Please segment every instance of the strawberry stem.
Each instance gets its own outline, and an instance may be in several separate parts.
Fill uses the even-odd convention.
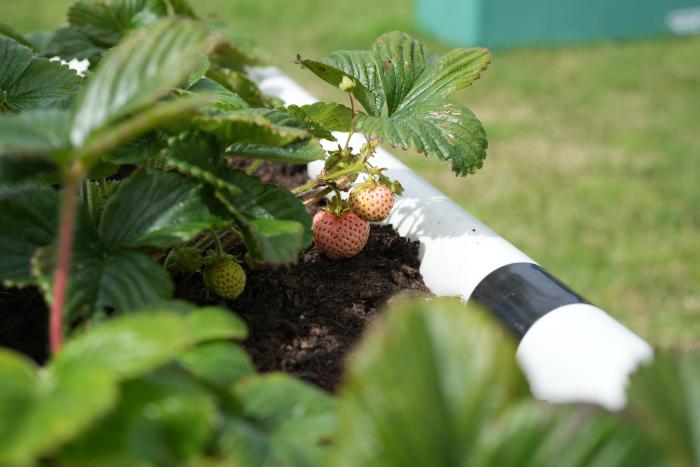
[[[307,206],[315,204],[317,202],[323,198],[332,191],[333,191],[333,187],[327,187],[322,190],[310,198],[304,201],[303,200],[303,204]]]
[[[56,355],[60,350],[64,341],[63,328],[63,319],[66,294],[71,262],[73,242],[73,236],[75,216],[76,196],[82,173],[83,167],[80,162],[75,162],[66,173],[64,186],[62,192],[57,259],[54,271],[53,294],[49,318],[49,339],[51,354]]]
[[[316,177],[305,184],[296,188],[291,191],[294,195],[299,196],[308,192],[319,186],[327,183],[343,176],[358,172],[363,169],[365,163],[357,163],[350,166],[338,170],[322,177]]]
[[[208,230],[211,235],[215,243],[217,257],[221,258],[223,257],[225,253],[219,238],[218,234],[213,230]]]
[[[354,133],[355,128],[356,112],[354,101],[353,97],[351,92],[348,92],[351,107],[352,117],[348,134],[345,145],[345,149],[347,150],[349,146],[350,141]]]
[[[246,171],[247,176],[248,175],[253,175],[262,164],[264,160],[258,159],[256,159],[248,168]]]

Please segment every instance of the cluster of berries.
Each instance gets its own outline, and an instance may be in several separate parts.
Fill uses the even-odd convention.
[[[394,195],[391,189],[384,184],[371,180],[357,186],[350,192],[349,203],[339,202],[339,206],[332,203],[330,209],[320,211],[314,216],[312,226],[314,243],[318,249],[331,259],[340,259],[349,258],[359,253],[364,247],[368,239],[370,230],[369,222],[376,222],[385,220],[389,215],[394,203]]]

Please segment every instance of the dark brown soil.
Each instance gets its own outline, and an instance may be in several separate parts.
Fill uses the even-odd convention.
[[[347,260],[339,261],[328,260],[313,247],[301,255],[298,263],[288,267],[247,270],[248,280],[244,294],[234,301],[221,303],[204,288],[199,275],[184,277],[177,283],[177,296],[201,304],[221,304],[229,307],[246,320],[251,333],[244,344],[260,371],[282,370],[332,391],[341,378],[344,357],[370,321],[375,318],[383,305],[397,293],[414,294],[428,293],[418,270],[418,242],[411,242],[399,236],[391,226],[372,226],[368,244],[360,254]]]
[[[313,247],[301,255],[297,264],[282,268],[265,268],[251,271],[247,267],[248,281],[243,295],[227,305],[247,321],[251,334],[244,343],[259,371],[281,370],[332,391],[341,379],[345,356],[361,335],[365,327],[378,313],[387,301],[398,294],[428,294],[427,289],[419,272],[419,244],[400,237],[391,226],[372,226],[368,243],[359,255],[344,261],[330,261]],[[264,162],[255,173],[264,181],[274,183],[290,189],[305,183],[308,179],[305,166]],[[216,299],[204,288],[200,277],[196,275],[178,283],[176,295],[199,304],[216,303]],[[234,160],[233,165],[245,170],[251,163],[246,160]],[[319,207],[311,206],[308,210],[313,214]]]
[[[254,173],[264,182],[275,183],[289,190],[297,187],[309,180],[306,166],[302,165],[276,163],[268,161],[263,161],[263,162]],[[252,164],[252,160],[241,158],[237,158],[230,161],[231,166],[245,170]]]
[[[34,287],[18,288],[6,288],[0,285],[0,347],[8,347],[27,355],[39,363],[43,363],[48,357],[48,310],[38,289]]]

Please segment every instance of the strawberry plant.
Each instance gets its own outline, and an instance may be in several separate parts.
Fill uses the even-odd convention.
[[[2,68],[5,114],[0,117],[0,148],[3,168],[0,277],[7,285],[39,284],[51,306],[51,346],[54,352],[61,347],[64,327],[70,330],[113,312],[127,312],[171,295],[174,287],[166,269],[172,256],[181,267],[185,250],[195,262],[203,233],[213,231],[216,242],[226,234],[245,244],[250,262],[273,264],[291,262],[310,241],[310,219],[300,201],[290,193],[228,165],[229,153],[304,163],[324,155],[314,135],[284,109],[256,108],[252,105],[272,105],[241,72],[243,65],[259,62],[257,58],[199,19],[166,16],[180,12],[158,2],[77,3],[69,12],[70,28],[102,44],[118,44],[95,55],[83,50],[66,57],[89,58],[95,67],[84,80],[60,63],[36,57],[35,52],[13,38],[2,36]],[[116,15],[131,18],[134,31],[117,34],[103,22]],[[43,70],[42,66],[57,68],[29,81],[36,89],[24,92],[22,68]],[[65,31],[60,29],[52,40],[60,49]],[[95,8],[93,16],[77,14]]]
[[[346,258],[362,250],[369,228],[355,214],[339,216],[351,208],[362,218],[375,221],[386,217],[401,186],[372,164],[372,156],[379,142],[398,143],[391,135],[403,135],[401,143],[451,161],[458,176],[480,168],[486,145],[481,125],[468,110],[443,99],[447,94],[471,83],[488,64],[488,52],[480,49],[456,51],[438,58],[409,36],[394,32],[381,37],[371,52],[338,52],[319,62],[299,59],[302,64],[348,93],[350,108],[334,103],[284,107],[261,93],[245,75],[244,66],[261,63],[255,49],[233,42],[218,30],[201,20],[183,2],[76,3],[68,12],[69,25],[36,44],[18,35],[3,37],[6,107],[22,113],[4,115],[0,123],[1,146],[7,182],[1,202],[4,206],[1,254],[8,258],[0,275],[5,284],[39,284],[51,308],[51,349],[60,349],[64,327],[71,329],[112,312],[127,312],[172,294],[173,286],[166,270],[200,270],[197,259],[212,242],[202,242],[203,232],[211,232],[214,245],[228,237],[228,245],[243,243],[249,265],[290,263],[312,241],[311,220],[297,195],[307,204],[335,191],[334,214],[341,222],[315,222],[334,226],[323,233],[315,229],[316,244],[334,258]],[[303,164],[325,158],[324,173],[291,193],[258,180],[253,173],[261,160]],[[34,83],[37,98],[21,101],[22,68],[36,63],[62,70]],[[319,145],[319,139],[333,140],[335,130],[364,133],[368,141],[356,152],[349,142],[328,153]],[[84,80],[64,66],[36,55],[61,52],[64,58],[89,59],[93,69]],[[234,298],[231,288],[214,287],[210,266],[204,270],[207,285],[220,296]],[[230,158],[257,159],[248,173],[231,167]],[[349,207],[339,191],[349,191],[362,172],[369,180],[354,189]],[[37,232],[33,237],[20,235],[25,229]],[[380,117],[385,102],[390,116]],[[183,265],[185,250],[193,261]],[[399,73],[404,77],[398,81],[388,76]],[[30,214],[40,209],[41,219]],[[418,127],[405,122],[422,121]],[[356,100],[367,113],[358,110]]]
[[[352,189],[349,206],[356,215],[367,221],[382,221],[388,217],[393,206],[395,194],[400,194],[404,190],[397,181],[390,180],[371,162],[378,143],[385,143],[405,149],[411,147],[422,153],[450,162],[455,175],[464,176],[482,167],[486,154],[487,142],[482,125],[469,109],[446,98],[449,94],[472,84],[490,64],[490,53],[485,49],[455,49],[440,57],[431,53],[420,42],[401,32],[390,32],[379,37],[370,51],[341,51],[333,53],[319,61],[297,58],[297,63],[310,70],[317,76],[348,94],[350,107],[335,103],[319,103],[294,109],[295,113],[329,131],[348,131],[346,143],[330,152],[320,175],[294,192],[312,202],[335,191],[335,202],[340,208],[328,210],[337,217],[347,208],[340,197],[340,192]],[[349,234],[350,230],[337,227],[329,234],[314,227],[315,238],[333,237],[316,243],[333,258],[346,258],[350,251],[357,253],[358,238]],[[353,133],[362,133],[367,140],[357,151],[349,145]],[[342,253],[328,248],[329,243],[353,245]],[[366,179],[352,190],[359,174],[363,174]],[[318,228],[325,224],[319,217]]]

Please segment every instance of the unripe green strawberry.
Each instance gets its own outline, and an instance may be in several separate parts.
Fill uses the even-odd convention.
[[[203,277],[205,285],[210,291],[223,298],[231,300],[236,298],[244,291],[246,280],[246,274],[242,267],[231,257],[225,257],[216,261],[212,264],[206,267],[203,273]]]
[[[313,218],[312,226],[314,243],[329,259],[340,259],[352,257],[359,253],[364,247],[368,239],[370,228],[368,223],[349,211],[337,216],[321,209]]]
[[[193,272],[199,270],[203,263],[201,253],[197,248],[187,247],[176,251],[175,255],[174,266],[178,271],[187,272]]]
[[[356,187],[350,192],[349,202],[352,209],[359,217],[367,221],[377,222],[385,220],[389,216],[394,203],[394,196],[390,188],[382,184],[374,182],[370,182]]]

